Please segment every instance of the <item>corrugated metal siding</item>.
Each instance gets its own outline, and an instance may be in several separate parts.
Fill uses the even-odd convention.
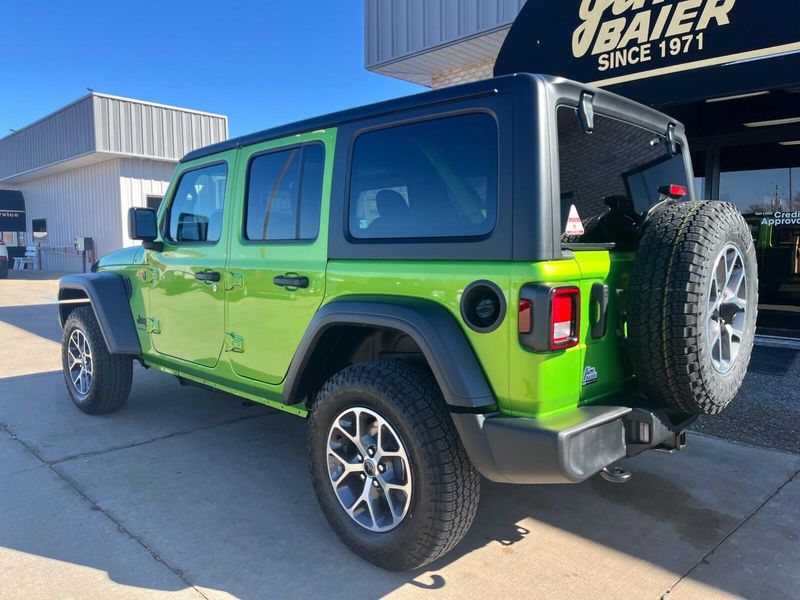
[[[111,153],[142,158],[177,161],[192,150],[226,140],[228,136],[227,117],[100,94],[93,93],[86,97],[0,141],[0,180],[13,177],[60,163],[91,153]]]
[[[61,247],[72,246],[75,236],[94,237],[96,256],[99,257],[121,247],[135,244],[127,236],[127,212],[131,206],[145,206],[147,195],[164,196],[175,168],[174,163],[141,159],[119,158],[46,176],[35,178],[23,183],[4,185],[7,189],[16,189],[22,192],[26,200],[27,228],[30,233],[32,219],[47,218],[48,236],[41,253],[43,269],[70,272],[79,272],[83,265],[79,255],[62,253]]]
[[[526,0],[365,0],[365,67],[373,68],[384,63],[401,59],[415,53],[458,41],[494,29],[510,25],[524,5]],[[487,57],[475,56],[476,61]]]
[[[72,272],[79,271],[82,265],[79,256],[56,253],[57,247],[72,246],[75,236],[90,236],[94,238],[97,255],[100,256],[122,245],[119,160],[114,159],[96,164],[30,180],[15,186],[25,195],[28,232],[30,232],[32,219],[47,218],[48,236],[42,254],[42,269]]]
[[[130,207],[146,207],[146,196],[164,196],[175,169],[175,164],[148,160],[122,159],[119,163],[119,177],[121,204],[122,226],[122,240],[125,247],[141,243],[127,237],[127,212]]]
[[[177,160],[192,150],[227,139],[227,120],[223,117],[138,102],[120,98],[96,95],[93,97],[95,120],[96,146],[97,152],[110,152],[150,158]]]
[[[94,150],[94,124],[92,112],[92,97],[88,96],[43,119],[0,140],[0,179],[33,170],[43,166],[56,163],[85,154]]]

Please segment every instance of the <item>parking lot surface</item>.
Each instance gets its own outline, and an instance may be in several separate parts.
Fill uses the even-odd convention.
[[[173,377],[136,367],[132,397],[123,411],[103,418],[84,415],[71,404],[61,375],[56,307],[47,301],[57,290],[54,279],[0,280],[0,598],[314,598],[616,598],[799,598],[800,590],[800,454],[756,446],[746,423],[734,423],[738,442],[692,433],[688,448],[672,455],[651,452],[624,463],[634,474],[630,483],[616,486],[597,477],[576,486],[505,486],[486,482],[474,528],[455,551],[422,571],[404,574],[386,573],[352,555],[331,532],[318,509],[306,471],[304,421],[227,395],[180,386]],[[744,418],[768,409],[769,377],[777,377],[797,403],[797,360],[778,373],[756,373],[746,395],[736,401]],[[788,392],[776,410],[793,410]],[[783,425],[787,436],[798,428],[796,422]]]

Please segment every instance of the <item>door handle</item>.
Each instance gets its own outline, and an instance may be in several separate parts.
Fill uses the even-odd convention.
[[[281,275],[273,277],[273,283],[277,286],[281,287],[302,288],[307,288],[309,285],[309,280],[307,276],[294,275],[290,275]]]
[[[208,282],[219,282],[221,279],[221,275],[219,272],[211,271],[203,271],[195,273],[195,279],[199,281]]]
[[[598,310],[597,321],[591,325],[591,335],[592,339],[597,339],[605,337],[607,329],[608,312],[609,304],[609,286],[601,283],[595,283],[591,289],[591,299],[597,306]]]

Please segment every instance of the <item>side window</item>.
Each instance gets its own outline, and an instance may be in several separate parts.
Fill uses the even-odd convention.
[[[322,193],[324,162],[324,146],[316,143],[300,147],[272,152],[254,157],[249,164],[244,229],[245,239],[252,241],[289,241],[312,240],[318,236]]]
[[[220,163],[185,172],[181,177],[170,207],[168,218],[168,227],[169,239],[175,242],[204,242],[213,243],[219,241],[222,233],[223,214],[227,174],[227,163]]]
[[[497,204],[498,141],[497,125],[493,117],[483,112],[393,127],[365,133],[358,137],[354,147],[350,185],[349,230],[352,237],[364,239],[381,239],[463,237],[481,236],[491,232],[496,222]]]

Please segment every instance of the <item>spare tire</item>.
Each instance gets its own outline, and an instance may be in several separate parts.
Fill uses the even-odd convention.
[[[643,392],[652,401],[668,409],[694,415],[719,413],[734,399],[744,379],[750,360],[754,338],[758,303],[757,265],[753,241],[748,225],[737,209],[729,203],[693,201],[666,205],[653,213],[647,223],[632,267],[628,308],[628,338],[631,362]]]

